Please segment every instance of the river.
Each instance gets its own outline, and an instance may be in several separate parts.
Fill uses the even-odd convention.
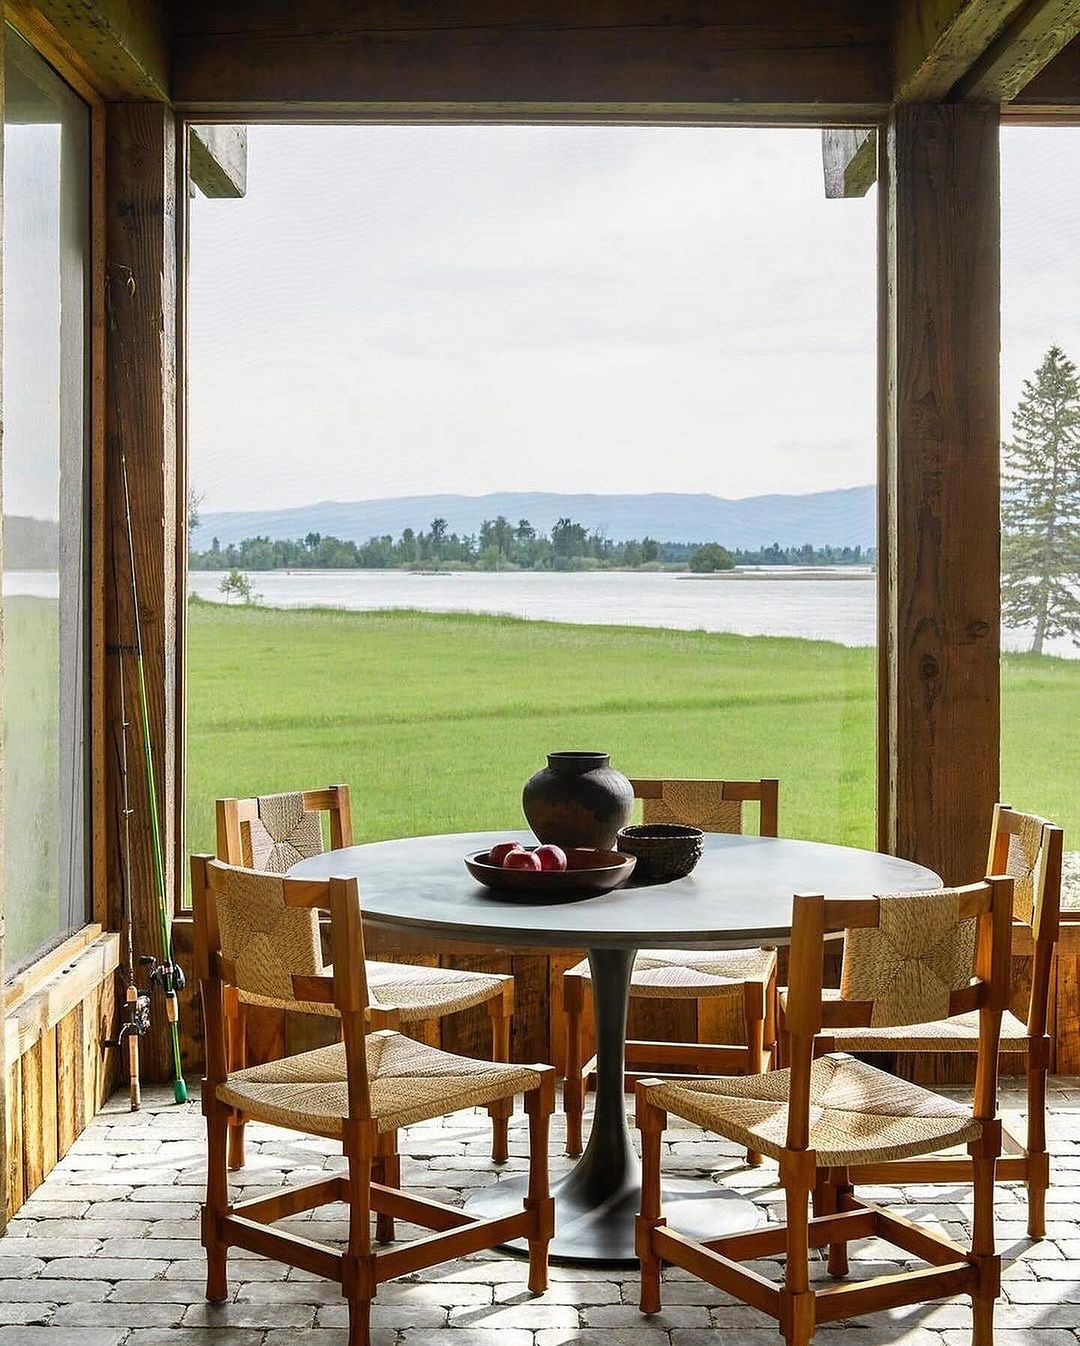
[[[818,569],[764,568],[711,577],[665,572],[411,572],[398,570],[294,571],[251,572],[249,577],[263,604],[282,607],[325,606],[357,610],[414,608],[429,611],[467,611],[582,624],[618,624],[819,639],[860,647],[876,643],[876,576],[866,569]],[[222,601],[220,572],[192,571],[189,591],[211,601]],[[1047,653],[1080,658],[1080,649],[1069,639],[1049,643]],[[1021,631],[1007,631],[1003,642],[1008,649],[1027,649],[1031,640]]]

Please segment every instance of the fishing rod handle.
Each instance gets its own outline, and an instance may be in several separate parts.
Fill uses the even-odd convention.
[[[133,1031],[127,1034],[130,1093],[130,1109],[133,1112],[141,1109],[141,1090],[140,1081],[138,1032]],[[138,991],[136,985],[130,984],[126,992],[126,1001],[129,1007],[136,1006],[138,999]]]

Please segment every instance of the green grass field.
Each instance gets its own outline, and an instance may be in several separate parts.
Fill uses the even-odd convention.
[[[191,850],[213,849],[213,800],[220,795],[243,796],[345,781],[352,787],[354,827],[359,841],[434,832],[522,826],[520,787],[551,749],[602,749],[628,774],[781,778],[781,829],[788,835],[859,845],[874,844],[875,652],[823,642],[654,629],[540,623],[493,616],[229,607],[192,602],[188,630],[188,845]],[[1074,836],[1080,819],[1080,787],[1065,730],[1080,718],[1080,662],[1010,655],[1005,662],[1004,793],[1011,801],[1061,820]]]

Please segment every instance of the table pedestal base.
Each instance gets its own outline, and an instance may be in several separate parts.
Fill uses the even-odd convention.
[[[555,1201],[555,1235],[550,1249],[553,1260],[570,1263],[635,1263],[634,1223],[640,1202],[641,1168],[627,1123],[624,1083],[626,1021],[634,950],[590,949],[589,955],[597,1036],[596,1099],[589,1141],[576,1166],[553,1186]],[[671,1228],[701,1241],[751,1229],[761,1222],[761,1213],[750,1201],[704,1180],[671,1179],[663,1182],[663,1215]],[[527,1180],[514,1178],[475,1193],[465,1205],[468,1213],[489,1216],[509,1214],[522,1205]]]
[[[598,1203],[577,1179],[580,1171],[576,1168],[552,1186],[556,1202],[555,1235],[550,1248],[552,1262],[563,1264],[612,1264],[635,1265],[634,1222],[640,1204],[640,1171],[628,1173],[619,1189]],[[670,1228],[701,1241],[751,1229],[761,1222],[761,1212],[751,1201],[705,1180],[675,1179],[663,1183],[663,1212]],[[524,1176],[506,1179],[471,1196],[464,1207],[471,1214],[489,1217],[511,1213],[521,1206],[528,1182]],[[526,1252],[524,1242],[507,1245],[515,1251]]]

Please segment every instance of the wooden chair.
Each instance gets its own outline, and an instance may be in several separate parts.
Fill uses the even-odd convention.
[[[218,859],[269,873],[285,873],[295,862],[323,852],[322,812],[328,815],[330,847],[334,850],[353,845],[349,786],[340,784],[319,790],[276,794],[247,799],[218,799],[216,805]],[[512,976],[368,960],[367,969],[370,1027],[395,1029],[427,1023],[484,1004],[490,1019],[492,1060],[508,1062],[515,989]],[[244,1005],[248,1003],[281,1010],[284,1004],[232,988],[225,995],[229,1069],[248,1065]],[[489,1108],[493,1126],[492,1157],[499,1164],[508,1158],[508,1112],[502,1099]],[[236,1111],[230,1124],[229,1141],[230,1168],[238,1169],[244,1165],[244,1115]],[[314,1014],[336,1014],[333,1005],[290,1006]]]
[[[1046,1083],[1050,1065],[1051,1041],[1048,1030],[1050,983],[1059,928],[1063,830],[1041,818],[998,805],[994,809],[987,872],[1007,874],[1014,879],[1013,949],[1032,951],[1031,982],[1026,1023],[1008,1009],[1003,1016],[1001,1036],[1002,1050],[1026,1053],[1027,1103],[1027,1134],[1023,1141],[1003,1129],[1004,1156],[997,1165],[998,1181],[1024,1181],[1028,1195],[1028,1233],[1033,1239],[1045,1236],[1045,1205],[1050,1176],[1046,1139]],[[819,1050],[862,1052],[977,1053],[979,1038],[978,1015],[972,1014],[947,1021],[888,1027],[839,1027],[819,1041]],[[866,1183],[926,1183],[970,1180],[971,1160],[961,1155],[860,1166],[852,1177]]]
[[[387,1029],[367,1035],[368,1000],[360,903],[356,879],[301,880],[230,866],[204,855],[192,858],[196,969],[203,1003],[206,1055],[202,1097],[208,1140],[207,1194],[202,1216],[202,1241],[207,1257],[207,1298],[215,1303],[227,1299],[227,1249],[235,1246],[338,1282],[349,1305],[349,1346],[368,1346],[371,1303],[383,1282],[521,1237],[529,1244],[529,1288],[536,1294],[546,1289],[548,1248],[555,1220],[548,1184],[548,1138],[555,1091],[554,1068],[486,1062],[451,1055]],[[401,1192],[397,1129],[462,1109],[511,1100],[522,1092],[531,1130],[528,1192],[520,1211],[499,1218],[477,1219],[462,1210]],[[227,1124],[235,1111],[263,1122],[342,1141],[348,1172],[234,1202],[230,1199],[227,1162]],[[227,1059],[224,1001],[228,987],[286,1003],[332,1005],[341,1020],[342,1042],[265,1064],[230,1072]],[[272,1227],[276,1221],[337,1201],[349,1204],[349,1235],[344,1251]],[[375,1213],[377,1242],[393,1241],[395,1219],[403,1218],[437,1232],[400,1247],[372,1251],[371,1214]],[[310,918],[320,911],[329,911],[332,968],[324,965],[318,924]]]
[[[883,898],[827,899],[817,894],[795,897],[788,1011],[790,1066],[761,1076],[638,1082],[637,1117],[643,1144],[642,1197],[635,1238],[641,1265],[641,1310],[659,1312],[661,1260],[680,1266],[777,1319],[788,1346],[806,1346],[819,1325],[962,1293],[973,1297],[973,1346],[992,1346],[994,1303],[1000,1291],[1000,1259],[995,1251],[993,1221],[994,1170],[1001,1146],[1001,1125],[995,1114],[1000,1023],[1009,993],[1012,879],[993,878],[969,887]],[[786,1223],[700,1244],[666,1227],[661,1208],[661,1140],[669,1112],[776,1159],[786,1199]],[[843,1054],[816,1057],[818,1034],[841,1025],[886,1025],[944,1019],[972,1012],[979,1014],[978,1068],[972,1109]],[[968,1146],[974,1192],[973,1234],[970,1248],[855,1197],[851,1179],[857,1166],[927,1153],[962,1142]],[[880,1237],[927,1266],[847,1283],[849,1241]],[[844,933],[842,990],[835,1001],[822,998],[824,935],[841,929]],[[809,1251],[828,1246],[828,1270],[840,1283],[810,1286]],[[777,1284],[741,1263],[781,1253],[785,1258],[783,1283]]]
[[[720,951],[684,950],[641,951],[636,958],[630,986],[630,998],[706,1000],[741,997],[747,1045],[629,1040],[626,1045],[626,1066],[684,1065],[693,1070],[743,1070],[753,1075],[767,1069],[775,1043],[776,951],[763,949]],[[632,780],[635,796],[641,800],[644,823],[673,823],[695,826],[707,832],[737,834],[743,831],[744,804],[758,803],[760,835],[776,837],[778,822],[778,780],[765,779],[746,782],[711,780]],[[564,1089],[568,1155],[582,1153],[582,1116],[594,1062],[583,1062],[582,1016],[591,974],[587,958],[564,973],[563,987],[566,1022],[566,1075]],[[760,1156],[749,1154],[749,1163],[760,1163]]]

